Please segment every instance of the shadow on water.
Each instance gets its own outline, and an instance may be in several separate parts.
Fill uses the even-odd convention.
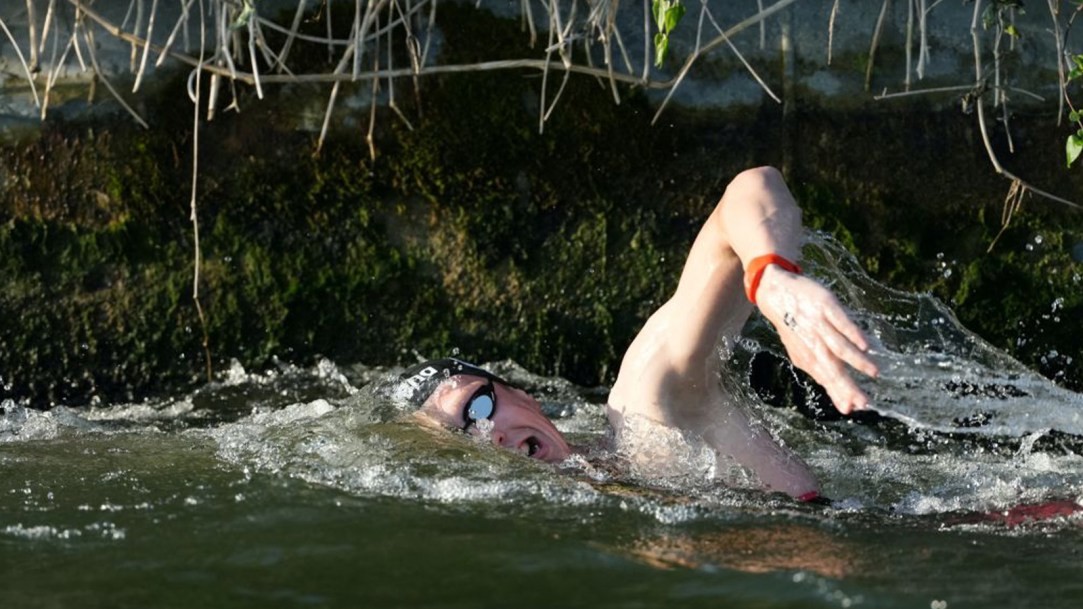
[[[687,445],[665,469],[636,469],[608,444],[603,391],[532,373],[511,362],[492,363],[497,372],[530,390],[582,454],[556,466],[537,463],[462,436],[415,424],[377,389],[398,370],[341,365],[325,360],[307,369],[284,364],[254,373],[236,365],[216,381],[192,392],[156,401],[35,411],[6,400],[0,420],[0,561],[5,575],[5,604],[14,607],[366,606],[375,607],[577,606],[934,607],[1074,607],[1082,594],[1079,516],[1056,511],[1054,500],[1076,500],[1083,485],[1080,397],[1053,385],[968,333],[936,299],[892,291],[866,277],[838,244],[813,234],[805,250],[811,273],[832,284],[874,338],[883,378],[865,382],[877,412],[848,420],[825,415],[814,391],[783,365],[755,363],[780,352],[776,339],[758,319],[750,322],[746,338],[724,353],[723,384],[820,473],[831,505],[802,504],[730,483],[727,470],[695,450],[695,439],[675,434],[664,441]],[[758,391],[748,388],[748,376],[761,376]],[[1044,512],[1020,506],[1054,506]]]

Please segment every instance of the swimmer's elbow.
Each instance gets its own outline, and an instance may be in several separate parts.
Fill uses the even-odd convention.
[[[784,181],[780,170],[771,165],[764,165],[747,169],[739,173],[734,179],[735,182],[740,181],[757,181],[761,183],[765,183],[769,181]]]
[[[745,170],[735,176],[728,186],[719,204],[715,214],[724,226],[742,226],[763,216],[770,216],[788,226],[800,227],[802,223],[802,213],[790,191],[780,171],[770,165]]]
[[[727,191],[737,191],[741,193],[747,193],[764,192],[785,184],[784,178],[779,170],[772,166],[761,166],[744,170],[736,175],[727,187]]]

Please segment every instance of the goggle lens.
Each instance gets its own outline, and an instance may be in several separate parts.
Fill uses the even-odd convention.
[[[464,416],[465,422],[464,429],[468,428],[472,423],[477,423],[478,421],[491,419],[495,413],[496,406],[495,389],[491,380],[487,384],[479,388],[469,400],[465,409]]]

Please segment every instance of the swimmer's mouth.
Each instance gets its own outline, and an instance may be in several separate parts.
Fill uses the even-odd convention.
[[[528,457],[542,459],[544,458],[542,454],[542,445],[535,436],[529,436],[524,442],[526,449],[526,454]]]

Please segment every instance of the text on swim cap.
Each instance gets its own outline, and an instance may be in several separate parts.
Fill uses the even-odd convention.
[[[408,378],[405,382],[412,390],[416,390],[420,388],[426,380],[437,374],[439,372],[435,367],[429,366],[419,371],[418,373]]]

